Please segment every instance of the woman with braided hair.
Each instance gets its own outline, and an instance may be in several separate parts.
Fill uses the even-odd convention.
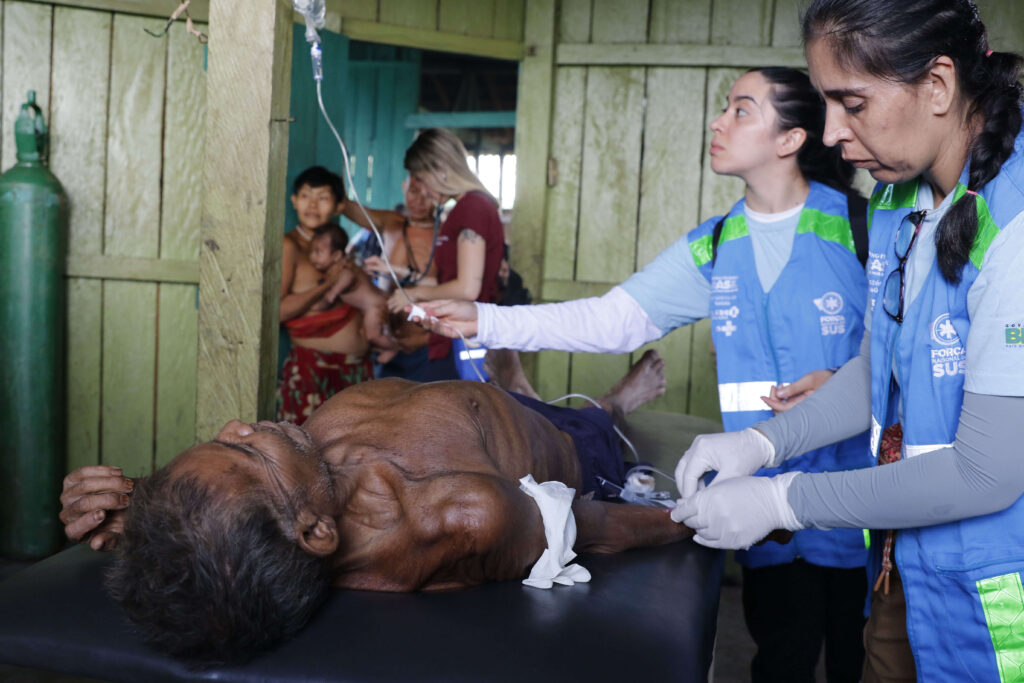
[[[824,142],[841,147],[844,157],[879,181],[870,204],[869,301],[863,350],[808,399],[774,419],[754,425],[759,438],[752,446],[729,434],[702,438],[682,458],[676,474],[685,499],[672,516],[697,530],[697,541],[717,547],[745,547],[773,528],[869,528],[875,531],[871,609],[865,632],[866,656],[863,680],[1019,681],[1024,670],[1024,587],[1024,469],[1019,461],[1024,440],[1024,136],[1021,132],[1020,56],[992,50],[975,4],[966,0],[813,0],[802,21],[811,80],[827,102]],[[871,453],[883,467],[819,474],[787,473],[771,479],[741,476],[862,430],[871,425]],[[720,472],[713,485],[697,493],[698,478],[710,469]]]

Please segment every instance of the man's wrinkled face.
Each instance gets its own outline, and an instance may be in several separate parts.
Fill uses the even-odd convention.
[[[189,474],[225,496],[248,496],[259,490],[266,492],[274,505],[280,509],[296,509],[298,505],[310,503],[329,504],[333,495],[333,483],[324,460],[308,435],[302,428],[287,422],[275,423],[264,421],[251,425],[232,419],[218,434],[214,440],[196,446],[178,455],[168,466],[175,476]]]

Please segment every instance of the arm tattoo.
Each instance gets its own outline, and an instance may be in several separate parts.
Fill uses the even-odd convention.
[[[469,228],[465,228],[459,233],[458,240],[460,242],[464,242],[475,243],[484,239],[478,234],[478,233]]]

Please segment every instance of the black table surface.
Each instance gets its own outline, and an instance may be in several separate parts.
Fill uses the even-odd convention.
[[[446,593],[395,594],[336,590],[299,636],[244,665],[197,672],[144,646],[100,585],[108,557],[79,545],[21,571],[0,584],[0,663],[116,681],[222,680],[227,681],[548,681],[667,679],[679,681],[705,681],[712,656],[723,555],[687,541],[668,546],[630,551],[616,555],[584,555],[578,559],[594,576],[590,583],[539,591],[512,580]]]

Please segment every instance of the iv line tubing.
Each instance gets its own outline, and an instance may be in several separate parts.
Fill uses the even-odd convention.
[[[360,200],[351,175],[350,164],[347,149],[340,135],[336,129],[325,108],[322,98],[322,80],[316,80],[316,88],[319,107],[330,129],[337,141],[342,152],[345,173],[355,201],[382,247],[384,243],[383,238],[366,209]],[[397,288],[411,305],[416,305],[402,286],[389,260],[386,250],[382,249],[382,256],[391,277]],[[472,368],[481,382],[487,382],[473,359],[468,358]],[[441,324],[455,330],[464,343],[468,343],[461,331],[442,322]]]
[[[598,408],[605,409],[594,399],[585,395],[577,393],[571,393],[546,402],[549,404],[557,403],[570,398],[580,398],[589,402]],[[623,441],[632,453],[636,462],[641,462],[637,451],[631,442],[617,426],[613,424],[613,428],[616,433]]]

